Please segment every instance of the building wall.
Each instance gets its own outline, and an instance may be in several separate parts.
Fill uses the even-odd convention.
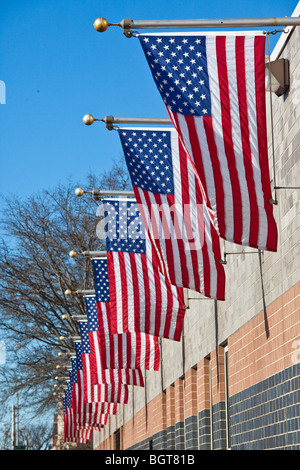
[[[115,417],[110,417],[110,425],[94,435],[94,449],[114,448],[113,434],[120,428],[120,446],[124,449],[223,449],[229,446],[233,449],[253,449],[300,448],[300,402],[299,379],[300,360],[299,285],[299,189],[278,189],[275,194],[278,204],[274,206],[274,215],[277,222],[279,238],[277,253],[261,252],[261,262],[257,250],[221,241],[222,254],[226,254],[226,301],[217,303],[191,291],[186,291],[187,312],[185,317],[183,338],[178,342],[163,339],[161,348],[162,362],[160,372],[145,371],[146,388],[132,388],[128,404],[123,406]],[[272,93],[275,171],[277,187],[299,187],[299,173],[300,134],[299,130],[300,98],[300,27],[295,27],[289,35],[282,35],[274,52],[289,60],[291,83],[289,92],[281,98]],[[268,92],[266,96],[271,187],[274,188],[270,103]],[[299,5],[294,14],[299,17]]]

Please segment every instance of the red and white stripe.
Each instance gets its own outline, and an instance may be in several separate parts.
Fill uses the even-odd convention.
[[[117,334],[136,331],[145,333],[178,341],[180,340],[184,317],[184,300],[182,288],[172,285],[160,271],[158,265],[157,254],[147,236],[146,239],[146,253],[139,254],[126,252],[115,252],[109,251],[107,255],[110,292],[110,329],[113,334]]]
[[[94,427],[87,427],[87,428],[76,425],[75,423],[70,420],[68,416],[64,415],[64,441],[67,442],[75,442],[86,443],[91,439],[93,435]]]
[[[201,180],[209,205],[213,212],[216,229],[222,238],[238,244],[273,251],[277,250],[277,229],[273,214],[273,207],[269,201],[272,197],[271,193],[267,145],[265,95],[265,37],[257,35],[222,35],[210,36],[206,36],[206,49],[211,101],[211,116],[185,116],[179,113],[174,113],[167,107],[170,116],[193,162]]]
[[[158,342],[158,337],[150,335],[146,333],[138,332],[115,334],[111,334],[109,323],[110,311],[110,307],[109,303],[97,302],[97,310],[99,331],[89,333],[91,353],[93,359],[93,363],[99,367],[105,369],[159,370],[160,360],[160,350]]]
[[[108,414],[101,413],[100,411],[96,411],[98,412],[91,413],[87,413],[75,414],[74,417],[74,423],[82,427],[101,426],[102,426],[106,425],[108,420]]]
[[[94,358],[94,353],[82,355],[83,372],[84,390],[84,398],[85,402],[90,402],[94,401],[94,384],[123,384],[140,386],[144,386],[144,378],[140,369],[103,369],[101,365],[96,364]],[[96,346],[99,348],[100,344]]]
[[[129,397],[128,385],[124,384],[95,384],[94,387],[93,396],[92,400],[97,403],[98,402],[119,403],[124,404],[128,404],[128,395]]]
[[[88,424],[88,422],[80,422],[76,416],[74,416],[74,412],[72,408],[67,408],[65,412],[63,417],[64,421],[64,440],[67,442],[86,442],[92,438],[93,430],[96,429],[101,429],[107,422],[107,415],[102,420],[99,416],[99,423],[94,423]],[[100,424],[100,420],[103,422]]]
[[[83,369],[76,372],[78,378],[77,383],[73,383],[72,398],[72,408],[75,416],[79,419],[81,419],[81,424],[83,424],[88,418],[90,423],[96,424],[98,419],[100,419],[98,424],[102,424],[102,420],[106,418],[101,418],[101,415],[116,414],[117,410],[117,405],[113,403],[99,402],[96,401],[92,392],[88,394],[85,389],[84,385],[85,379]]]

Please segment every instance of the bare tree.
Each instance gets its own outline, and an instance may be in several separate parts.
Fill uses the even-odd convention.
[[[109,189],[114,190],[112,189],[124,190],[131,189],[130,176],[125,163],[124,157],[121,156],[118,160],[114,160],[112,167],[109,171],[103,173],[99,181],[100,189]]]
[[[85,313],[83,298],[77,295],[66,297],[65,290],[94,289],[91,261],[84,257],[77,257],[75,262],[69,255],[70,250],[74,249],[79,252],[89,250],[93,251],[103,249],[103,242],[97,238],[96,231],[97,220],[96,213],[98,203],[88,194],[81,198],[76,197],[74,191],[79,184],[69,181],[51,190],[47,190],[23,200],[8,197],[5,201],[1,221],[1,230],[3,235],[0,246],[0,334],[6,345],[6,363],[1,366],[0,383],[0,404],[18,392],[24,406],[35,407],[38,415],[52,408],[57,404],[53,395],[57,364],[62,360],[62,365],[69,364],[68,353],[74,351],[72,336],[78,335],[78,324],[71,316]],[[130,181],[125,167],[114,163],[112,170],[102,175],[97,179],[91,175],[87,178],[86,189],[126,189]],[[63,354],[62,358],[58,358],[58,353]]]
[[[50,449],[52,433],[52,429],[48,426],[44,424],[37,425],[32,425],[28,426],[24,429],[20,429],[20,434],[19,436],[20,442],[24,443],[26,450],[48,450]]]

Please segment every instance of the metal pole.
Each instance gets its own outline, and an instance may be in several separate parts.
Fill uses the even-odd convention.
[[[140,124],[166,125],[171,125],[172,123],[171,119],[169,118],[146,117],[124,117],[106,116],[103,121],[107,124]]]
[[[300,25],[300,17],[270,17],[268,18],[243,18],[221,19],[193,19],[171,20],[139,20],[123,19],[119,24],[124,29],[130,28],[131,29],[162,29],[177,28],[207,28],[240,27],[258,27],[291,26],[295,26]]]
[[[75,292],[78,294],[85,295],[93,295],[95,294],[95,290],[79,290]]]
[[[95,257],[105,257],[107,256],[107,252],[105,251],[85,251],[82,253],[84,256]]]
[[[114,124],[127,124],[148,125],[172,125],[172,123],[171,119],[167,118],[143,117],[122,117],[106,116],[103,120],[106,124],[107,129],[109,130],[113,130],[114,126]]]
[[[300,17],[278,17],[256,18],[244,18],[222,19],[194,19],[160,20],[140,20],[124,19],[118,23],[109,23],[105,18],[101,17],[95,20],[94,27],[98,32],[105,32],[109,26],[118,26],[122,28],[125,36],[131,38],[133,34],[133,30],[144,29],[165,29],[178,28],[182,29],[189,28],[238,28],[259,27],[296,26],[300,25]]]
[[[270,34],[268,34],[268,51],[269,63],[268,67],[269,79],[270,84],[269,87],[270,113],[271,138],[272,148],[273,171],[273,179],[274,195],[274,199],[273,199],[268,202],[277,205],[276,179],[275,157],[274,129],[273,120],[272,92],[271,89],[271,62],[270,41]]]
[[[19,444],[19,400],[18,393],[16,393],[16,446],[20,445]]]
[[[77,294],[88,295],[92,295],[96,292],[93,290],[77,290],[76,292]]]
[[[96,292],[93,290],[80,290],[72,291],[69,289],[68,288],[65,292],[65,295],[69,295],[68,296],[73,294],[86,295],[92,295]]]
[[[267,309],[266,305],[264,287],[263,278],[262,259],[262,254],[260,248],[258,251],[259,260],[260,276],[261,285],[262,297],[263,304],[264,318],[265,328],[267,339],[269,336],[269,330],[267,313]]]
[[[74,258],[78,255],[81,255],[87,257],[105,257],[107,256],[107,252],[105,251],[84,251],[80,253],[78,253],[74,250],[71,250],[71,251],[69,254],[70,257]]]
[[[128,196],[134,196],[134,192],[129,190],[98,190],[96,194],[100,196],[104,196],[108,197],[119,196],[123,197]]]
[[[12,446],[12,450],[15,450],[15,405],[12,405],[12,427],[11,436]]]
[[[89,193],[93,195],[96,200],[97,200],[102,197],[107,196],[119,196],[123,197],[128,196],[134,196],[134,192],[129,190],[104,190],[94,189],[91,191],[86,191],[82,188],[78,188],[75,190],[75,194],[79,197],[83,196],[84,194]]]
[[[84,125],[92,125],[96,121],[100,121],[105,122],[107,129],[112,130],[114,124],[132,124],[165,125],[172,125],[172,122],[170,118],[144,117],[124,117],[106,116],[102,119],[96,118],[90,114],[86,114],[83,118]]]

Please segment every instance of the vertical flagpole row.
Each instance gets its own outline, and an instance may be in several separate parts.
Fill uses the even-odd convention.
[[[277,204],[278,203],[277,198],[277,192],[276,187],[277,189],[276,179],[275,158],[275,149],[274,138],[273,117],[273,105],[272,101],[271,80],[271,63],[270,42],[270,34],[268,31],[267,35],[268,39],[268,52],[269,62],[268,66],[269,78],[269,92],[270,110],[271,132],[272,157],[273,163],[273,179],[274,199],[273,204]]]

